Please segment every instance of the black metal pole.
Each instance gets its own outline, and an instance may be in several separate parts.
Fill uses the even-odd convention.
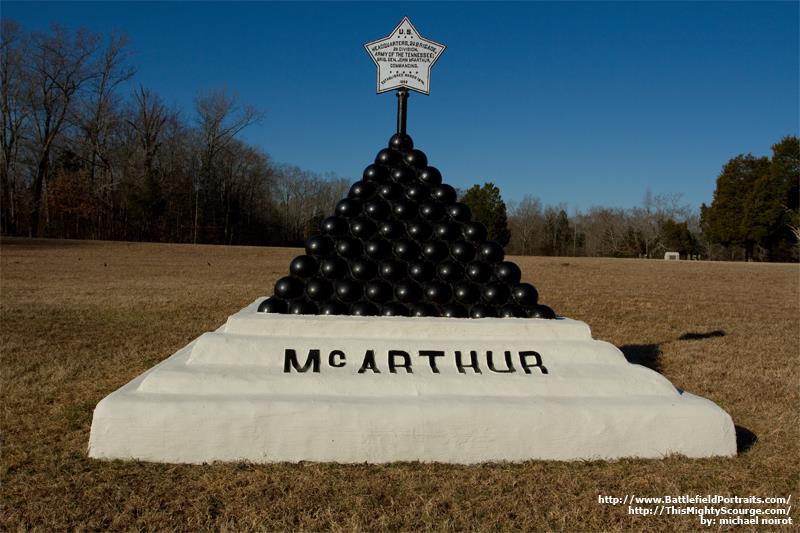
[[[402,88],[397,91],[398,104],[397,111],[397,133],[406,134],[407,124],[407,102],[409,94],[408,90]]]

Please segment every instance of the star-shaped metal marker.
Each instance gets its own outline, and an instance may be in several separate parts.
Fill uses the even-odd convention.
[[[403,88],[429,95],[430,69],[445,49],[445,45],[423,38],[417,31],[407,16],[405,16],[389,36],[364,45],[368,53],[377,66],[377,94],[399,88]]]

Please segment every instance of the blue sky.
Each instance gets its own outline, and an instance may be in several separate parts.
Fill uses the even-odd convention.
[[[115,30],[128,34],[134,51],[135,83],[150,87],[190,118],[197,93],[223,87],[265,112],[265,120],[245,132],[244,139],[263,148],[275,161],[356,178],[393,133],[396,99],[392,93],[375,94],[375,67],[361,45],[387,35],[406,14],[423,36],[448,45],[432,72],[430,97],[413,93],[409,101],[409,133],[449,184],[462,188],[489,180],[498,185],[508,201],[530,193],[551,204],[566,203],[570,211],[596,205],[627,207],[638,205],[647,189],[655,193],[683,193],[685,201],[694,206],[711,200],[715,179],[724,163],[739,152],[766,155],[781,136],[798,134],[800,116],[798,2],[554,3],[266,3],[196,3],[116,2],[60,3],[2,2],[2,17],[16,19],[25,29],[44,29],[52,22],[104,32]]]

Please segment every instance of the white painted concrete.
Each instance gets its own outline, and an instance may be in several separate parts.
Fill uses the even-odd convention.
[[[95,410],[89,446],[90,456],[181,463],[242,460],[257,462],[292,461],[381,462],[418,460],[463,463],[494,461],[605,459],[625,457],[659,457],[676,452],[692,457],[736,454],[734,427],[730,416],[709,400],[676,390],[663,376],[646,368],[629,364],[615,346],[592,339],[588,325],[574,320],[289,316],[256,313],[258,301],[232,316],[218,331],[206,334],[102,400]],[[319,366],[298,372],[313,349],[319,349]],[[295,351],[298,366],[286,365],[287,348]],[[374,353],[374,367],[364,366],[365,354]],[[473,350],[480,375],[471,366]],[[516,371],[503,373],[491,370],[508,370],[508,360]],[[492,369],[486,356],[492,351]]]

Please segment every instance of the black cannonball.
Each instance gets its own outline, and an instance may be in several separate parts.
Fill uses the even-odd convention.
[[[288,307],[286,301],[275,297],[269,297],[261,302],[258,307],[258,312],[271,313],[282,314],[286,313]]]
[[[327,255],[333,251],[334,243],[330,237],[324,236],[316,235],[311,237],[306,241],[305,248],[307,254],[319,257]]]
[[[471,210],[466,204],[458,202],[451,203],[447,207],[447,213],[452,220],[459,222],[468,222],[471,218]]]
[[[347,258],[353,258],[361,255],[363,248],[361,241],[357,238],[353,237],[342,237],[336,241],[336,244],[335,248],[338,255]]]
[[[409,311],[407,307],[399,303],[395,302],[389,302],[380,307],[380,314],[383,316],[409,316]]]
[[[384,281],[377,280],[366,283],[365,290],[365,296],[371,301],[380,304],[385,302],[391,299],[393,295],[392,285]]]
[[[399,167],[392,170],[390,174],[393,181],[396,183],[402,184],[411,182],[415,180],[416,176],[415,172],[411,169],[407,167]]]
[[[405,227],[401,222],[393,220],[387,220],[380,223],[378,227],[378,233],[383,237],[391,240],[405,236]]]
[[[364,244],[364,252],[366,256],[374,260],[382,260],[388,258],[392,252],[392,248],[388,241],[378,238],[368,240]]]
[[[406,263],[392,259],[381,262],[379,266],[379,273],[380,277],[388,281],[396,281],[405,277],[407,273]]]
[[[417,317],[435,317],[439,316],[439,312],[433,305],[425,303],[418,303],[409,306],[410,316]]]
[[[402,162],[403,158],[402,154],[397,151],[388,148],[380,150],[375,159],[375,163],[378,164],[388,166],[394,166],[399,164]]]
[[[346,275],[348,270],[347,263],[338,257],[329,257],[320,261],[319,268],[319,272],[325,277],[332,280],[340,279]]]
[[[501,305],[506,303],[509,297],[509,289],[504,283],[496,282],[487,283],[483,288],[483,298],[485,302],[494,305]]]
[[[360,239],[367,239],[373,236],[377,230],[376,224],[368,218],[364,217],[357,217],[350,222],[350,229],[352,235]]]
[[[412,220],[406,224],[406,231],[409,237],[413,238],[414,240],[421,241],[428,238],[432,233],[432,227],[428,224],[419,220]]]
[[[526,313],[529,318],[554,319],[556,318],[555,312],[549,307],[545,305],[540,304],[532,306],[526,306],[525,309]]]
[[[440,184],[431,188],[431,196],[435,199],[446,204],[452,203],[456,201],[457,195],[455,189],[449,185],[445,184]]]
[[[453,289],[454,298],[459,302],[465,304],[471,304],[476,302],[480,297],[481,291],[477,285],[467,282],[459,282],[461,283],[456,283]]]
[[[335,289],[336,295],[341,302],[351,303],[361,299],[363,292],[363,288],[361,283],[351,280],[341,280],[335,283]]]
[[[317,273],[318,269],[318,263],[314,257],[307,255],[302,255],[294,258],[290,263],[289,270],[291,275],[301,278],[307,278]]]
[[[422,169],[427,166],[427,157],[421,150],[413,149],[405,153],[404,159],[407,164],[415,168]]]
[[[420,181],[421,181],[429,186],[441,185],[442,181],[442,177],[440,171],[435,167],[429,166],[422,170],[421,170],[418,177]]]
[[[350,314],[354,316],[373,316],[377,315],[379,311],[376,306],[368,302],[358,302],[350,305]]]
[[[338,236],[347,232],[349,228],[346,220],[340,217],[334,216],[330,216],[321,221],[320,227],[323,234],[334,236]]]
[[[413,303],[418,301],[422,296],[422,288],[416,282],[409,280],[403,280],[395,283],[394,290],[395,296],[398,301],[405,303]]]
[[[514,285],[520,282],[521,276],[521,270],[514,262],[504,261],[495,266],[495,274],[498,280],[507,284]]]
[[[363,213],[374,220],[382,220],[388,217],[391,211],[390,205],[385,201],[377,199],[373,199],[366,202],[363,207]]]
[[[410,200],[418,203],[421,202],[429,197],[429,190],[427,186],[421,183],[417,182],[412,182],[405,187],[405,196]]]
[[[511,292],[513,299],[520,305],[526,307],[535,306],[538,302],[538,291],[534,286],[528,283],[518,283],[513,288]]]
[[[373,262],[367,259],[357,258],[350,263],[350,270],[353,278],[364,281],[372,279],[377,273],[377,265]]]
[[[431,222],[437,222],[442,220],[446,215],[445,209],[441,203],[435,202],[423,202],[419,207],[419,212],[422,217]]]
[[[339,302],[333,301],[327,301],[319,304],[319,315],[342,315],[347,314],[348,310],[346,306]]]
[[[471,280],[478,283],[482,283],[488,281],[492,274],[492,269],[490,265],[486,263],[476,261],[468,264],[465,270],[466,276]]]
[[[373,164],[366,167],[363,173],[362,180],[370,182],[383,182],[389,179],[389,173],[388,169],[382,166],[375,164]]]
[[[376,188],[373,182],[365,181],[356,181],[351,187],[347,196],[360,200],[367,200],[375,194]]]
[[[383,198],[387,200],[394,200],[400,198],[404,195],[404,190],[400,185],[390,182],[380,184],[377,190],[378,194]]]
[[[404,261],[410,261],[416,259],[419,254],[419,247],[415,241],[405,238],[399,238],[394,241],[393,246],[393,254]]]
[[[452,297],[452,291],[449,285],[440,281],[432,281],[425,284],[423,289],[425,298],[431,302],[440,304],[447,303]]]
[[[446,282],[452,283],[462,278],[463,270],[460,264],[454,261],[447,260],[439,263],[437,266],[437,274],[440,279]]]
[[[498,316],[505,318],[524,318],[527,316],[524,309],[519,306],[515,305],[506,305],[498,309]]]
[[[296,300],[289,303],[287,310],[289,314],[295,314],[310,315],[317,314],[318,310],[317,305],[311,302],[303,300]]]
[[[467,309],[461,305],[456,303],[450,303],[444,304],[441,308],[441,316],[445,317],[454,318],[466,318],[468,315]]]
[[[424,243],[421,248],[421,253],[424,258],[430,261],[437,262],[447,257],[449,252],[449,249],[447,244],[441,241],[431,240]]]
[[[291,276],[287,276],[279,279],[275,284],[273,294],[279,298],[284,299],[290,299],[298,297],[303,293],[304,285],[300,279]]]
[[[408,276],[415,281],[420,282],[426,282],[431,280],[435,275],[435,269],[432,263],[420,261],[416,261],[409,264],[408,269]]]
[[[452,222],[440,222],[434,226],[434,234],[436,238],[446,241],[452,241],[461,237],[461,229],[458,223]]]
[[[462,228],[464,236],[467,240],[474,242],[481,242],[485,241],[488,235],[488,231],[485,225],[477,221],[471,221],[463,224]]]
[[[476,253],[474,245],[468,242],[461,240],[457,240],[450,245],[450,255],[456,260],[460,262],[465,263],[473,259]]]
[[[391,138],[389,142],[389,148],[403,152],[409,151],[413,149],[413,142],[412,138],[408,135],[403,133],[395,133]]]
[[[409,220],[415,217],[417,213],[417,208],[415,203],[406,199],[399,199],[393,202],[392,211],[395,217],[401,220]]]
[[[362,210],[362,203],[358,200],[354,198],[345,198],[338,202],[335,209],[336,214],[344,218],[353,218],[359,215]]]
[[[478,259],[484,261],[491,263],[497,263],[503,261],[504,257],[504,251],[502,246],[498,243],[494,241],[487,241],[478,246]]]
[[[329,281],[319,278],[312,278],[306,282],[306,286],[305,291],[308,298],[314,301],[320,301],[328,299],[333,294],[333,287]]]
[[[483,304],[477,304],[470,307],[469,314],[470,318],[477,319],[484,318],[497,317],[497,312],[493,307]]]

